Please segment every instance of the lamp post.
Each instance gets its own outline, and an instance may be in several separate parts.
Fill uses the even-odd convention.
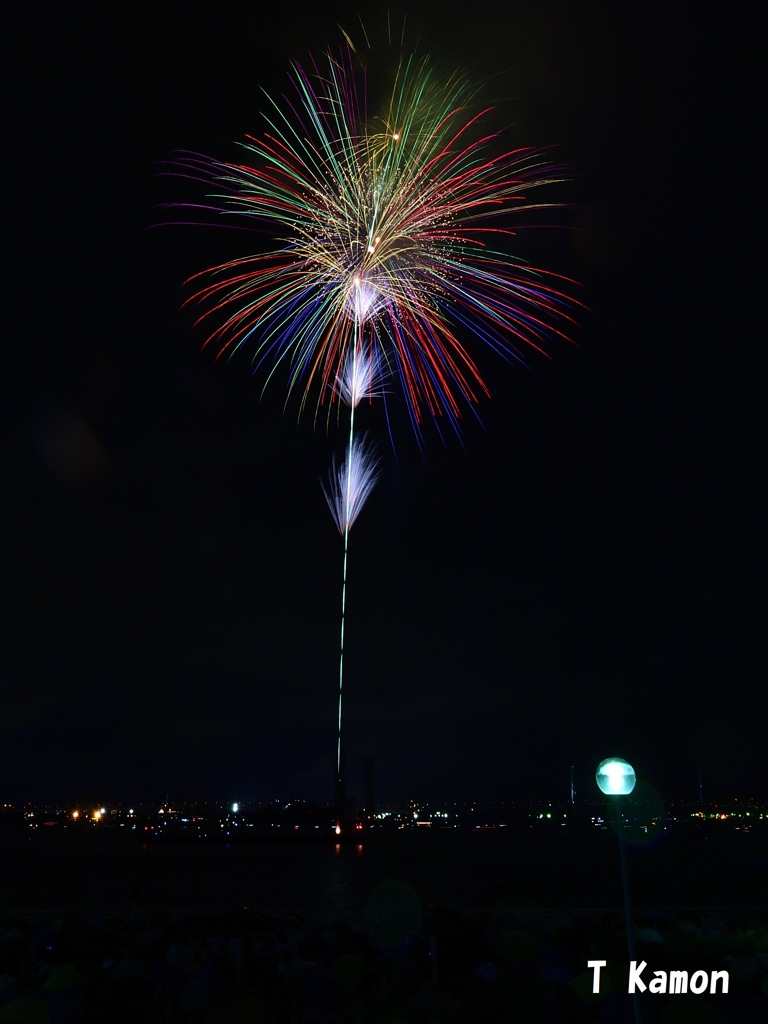
[[[602,793],[610,797],[619,798],[629,795],[635,787],[636,777],[633,767],[624,759],[617,757],[611,757],[602,761],[597,768],[596,777],[597,784]],[[630,962],[635,960],[634,931],[627,873],[623,831],[623,822],[620,799],[614,800],[616,827],[619,846],[629,958]],[[636,992],[633,997],[635,1022],[640,1024],[640,1012]]]

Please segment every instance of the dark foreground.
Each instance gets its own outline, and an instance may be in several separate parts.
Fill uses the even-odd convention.
[[[426,911],[419,929],[405,933],[397,919],[380,919],[365,931],[338,920],[307,931],[299,922],[246,911],[210,916],[137,915],[110,919],[75,914],[39,919],[8,918],[0,922],[0,1021],[61,1024],[194,1024],[268,1024],[328,1021],[338,1024],[501,1024],[633,1021],[635,1015],[627,991],[626,939],[622,916],[498,912],[478,918],[435,906]],[[642,1021],[664,1024],[723,1022],[764,1024],[768,1007],[766,923],[736,913],[644,915],[637,926],[637,954],[654,970],[729,970],[730,985],[728,994],[641,996]],[[600,995],[594,995],[587,959],[605,959]]]
[[[339,847],[152,848],[102,841],[77,846],[61,838],[39,838],[3,848],[0,887],[0,1022],[23,1024],[239,1024],[301,1024],[326,1021],[347,1024],[500,1024],[635,1021],[634,1008],[627,993],[628,952],[617,847],[614,835],[568,836],[564,832],[545,835],[404,835],[383,842]],[[750,837],[681,834],[626,850],[635,914],[636,957],[652,971],[729,971],[728,994],[640,995],[643,1024],[748,1024],[768,1021],[768,919],[763,842]],[[594,994],[587,960],[605,960],[600,994]]]

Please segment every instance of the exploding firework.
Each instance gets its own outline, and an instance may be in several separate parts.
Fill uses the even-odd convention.
[[[572,304],[561,290],[562,278],[527,265],[510,252],[516,215],[553,204],[532,202],[531,192],[563,178],[536,150],[504,147],[499,133],[483,130],[485,110],[472,108],[476,92],[459,75],[439,81],[426,58],[401,59],[381,117],[370,117],[364,75],[358,72],[351,48],[304,67],[294,64],[293,94],[270,102],[265,133],[242,143],[248,162],[228,163],[185,153],[178,156],[177,169],[215,185],[203,209],[239,218],[243,225],[270,232],[272,247],[206,270],[192,279],[194,293],[188,301],[202,305],[200,320],[211,326],[208,341],[221,354],[252,345],[255,364],[268,380],[284,370],[289,391],[299,392],[301,408],[350,399],[345,390],[351,365],[361,375],[375,367],[398,383],[418,439],[425,419],[446,418],[457,431],[463,407],[474,405],[488,390],[464,340],[473,337],[507,358],[522,358],[526,348],[538,349],[569,320]]]
[[[564,278],[526,264],[512,250],[516,217],[554,204],[533,202],[531,192],[563,179],[539,151],[504,146],[500,133],[483,128],[488,110],[474,108],[475,90],[459,75],[438,79],[426,58],[401,59],[380,116],[371,116],[365,74],[358,69],[353,47],[293,69],[292,94],[269,102],[264,133],[244,141],[245,162],[229,163],[187,153],[176,158],[176,171],[214,185],[206,203],[195,208],[241,220],[241,226],[269,232],[269,247],[196,274],[189,302],[201,306],[200,322],[209,325],[208,342],[220,355],[249,345],[267,383],[282,371],[302,410],[343,403],[349,407],[349,437],[344,461],[334,464],[324,494],[344,542],[338,712],[337,783],[341,780],[342,705],[349,532],[376,481],[379,462],[367,440],[355,437],[355,411],[360,403],[400,389],[419,445],[425,420],[445,420],[459,434],[461,413],[489,392],[465,343],[472,337],[504,357],[522,359],[527,349],[543,351],[548,338],[564,334],[574,304],[562,290]]]

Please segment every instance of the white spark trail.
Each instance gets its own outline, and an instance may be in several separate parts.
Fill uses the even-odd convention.
[[[348,448],[344,461],[340,465],[334,458],[328,484],[322,484],[324,494],[332,516],[339,532],[343,535],[347,534],[359,515],[377,480],[379,460],[374,448],[368,443],[365,435],[361,438],[354,438]]]
[[[333,391],[352,409],[356,408],[361,400],[384,396],[385,392],[384,382],[387,372],[378,353],[360,350],[355,351],[350,348],[341,371],[338,376]]]
[[[342,710],[346,596],[349,531],[356,520],[377,480],[379,459],[373,446],[369,444],[365,435],[360,438],[354,437],[354,410],[360,399],[378,377],[373,360],[358,351],[356,330],[355,344],[345,362],[343,374],[337,378],[336,387],[350,407],[350,420],[349,441],[344,462],[340,465],[333,459],[328,485],[322,483],[323,491],[336,526],[344,538],[342,598],[340,638],[338,718],[337,763],[337,789],[341,792]],[[339,813],[344,809],[336,808]]]

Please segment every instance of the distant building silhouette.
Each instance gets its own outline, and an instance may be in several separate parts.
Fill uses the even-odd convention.
[[[336,778],[334,801],[334,810],[336,822],[338,825],[346,818],[346,755],[345,748],[341,746],[338,770]]]
[[[369,818],[373,817],[376,812],[376,759],[372,756],[366,756],[364,764],[364,797],[363,816]]]

